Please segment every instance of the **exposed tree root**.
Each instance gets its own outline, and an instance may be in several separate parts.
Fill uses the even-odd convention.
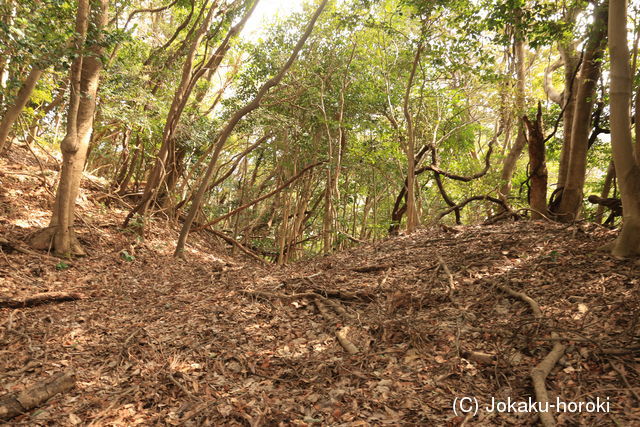
[[[49,226],[35,233],[30,240],[30,244],[33,249],[50,251],[52,248],[54,254],[58,255],[67,256],[71,255],[80,257],[87,256],[86,252],[78,240],[72,228],[70,230],[70,251],[67,253],[60,253],[60,250],[56,247],[57,235],[59,228],[58,226]]]
[[[312,292],[307,292],[295,294],[283,294],[260,291],[245,290],[240,292],[245,295],[267,299],[277,299],[292,300],[302,298],[313,298],[320,297],[322,296]]]
[[[4,420],[8,420],[39,406],[45,402],[56,394],[69,390],[75,385],[75,379],[73,374],[60,373],[44,381],[35,384],[19,393],[14,393],[6,395],[0,398],[0,419]]]
[[[82,299],[84,296],[78,293],[58,292],[49,292],[45,293],[39,293],[28,297],[15,299],[0,299],[0,308],[19,308],[32,307],[52,303],[57,303]]]
[[[449,268],[442,257],[438,253],[437,257],[441,267],[447,275],[448,279],[448,286],[447,297],[452,303],[456,304],[453,298],[453,294],[455,290],[455,282],[452,274]]]
[[[564,353],[566,346],[557,341],[554,345],[552,349],[542,361],[531,370],[531,377],[537,400],[540,404],[541,408],[548,408],[549,398],[545,383],[546,378],[552,369]],[[529,305],[536,319],[542,319],[542,312],[537,302],[524,293],[515,291],[507,286],[498,284],[496,287],[511,296],[520,299]],[[539,415],[541,423],[544,427],[550,427],[556,425],[554,417],[551,412],[540,410]],[[551,337],[555,339],[560,337],[553,331]]]
[[[6,239],[7,238],[0,237],[0,247],[2,250],[9,251],[13,250],[23,254],[53,259],[57,259],[56,258],[40,253],[34,251],[24,247],[18,242]]]

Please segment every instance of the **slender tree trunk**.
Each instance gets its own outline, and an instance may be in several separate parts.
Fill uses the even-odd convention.
[[[39,132],[39,128],[42,117],[46,117],[48,113],[52,111],[56,108],[62,105],[64,101],[67,88],[67,82],[65,81],[58,90],[56,97],[45,107],[41,113],[40,112],[41,117],[34,117],[29,128],[29,133],[27,143],[30,144],[35,140]]]
[[[322,0],[309,22],[305,31],[294,48],[291,55],[287,61],[273,78],[269,79],[258,91],[254,99],[239,110],[234,113],[220,133],[215,144],[215,148],[211,160],[194,198],[189,212],[181,230],[174,255],[177,256],[183,256],[184,248],[189,231],[199,209],[209,182],[214,171],[220,153],[232,132],[241,119],[248,114],[259,107],[263,97],[267,94],[272,87],[278,85],[295,60],[310,35],[317,20],[327,4],[328,0]]]
[[[609,195],[613,182],[615,178],[615,169],[613,159],[612,159],[609,164],[605,178],[603,189],[601,193],[601,198],[605,199],[609,197]],[[595,216],[595,223],[602,224],[605,206],[598,204]]]
[[[131,162],[131,158],[130,141],[132,130],[127,128],[124,132],[123,136],[122,145],[122,151],[119,164],[115,171],[114,177],[113,179],[112,188],[119,188],[124,180],[130,167]]]
[[[563,118],[563,143],[560,157],[557,183],[556,188],[563,188],[566,180],[571,149],[571,138],[575,105],[577,90],[577,74],[580,61],[580,56],[576,49],[577,41],[572,41],[568,42],[561,42],[558,47],[564,68],[564,89],[561,95],[559,105],[564,109]],[[569,8],[565,16],[565,22],[568,24],[575,24],[578,14],[584,9],[577,6]]]
[[[629,63],[629,52],[627,42],[627,0],[610,0],[609,23],[609,46],[611,61],[611,84],[610,95],[612,147],[616,171],[619,183],[623,208],[623,227],[612,248],[612,255],[619,257],[626,257],[640,254],[640,169],[634,158],[629,114],[631,97],[631,79]]]
[[[260,0],[254,0],[253,2],[238,24],[231,28],[218,48],[207,60],[204,67],[194,70],[194,62],[201,43],[209,30],[210,24],[214,16],[214,12],[217,8],[217,1],[211,5],[204,20],[195,35],[182,68],[182,74],[180,83],[174,94],[173,100],[166,119],[161,147],[146,185],[141,201],[127,216],[124,225],[137,213],[143,216],[149,206],[165,188],[164,184],[168,173],[173,170],[182,169],[176,162],[179,158],[175,152],[175,131],[192,92],[199,79],[208,73],[213,74],[220,64],[230,47],[231,42],[242,30],[258,4]]]
[[[501,173],[501,179],[502,185],[499,191],[500,198],[508,205],[508,199],[511,188],[511,180],[515,171],[517,162],[523,151],[526,144],[526,139],[524,125],[520,118],[524,115],[525,92],[525,44],[521,32],[517,31],[515,35],[514,47],[516,60],[516,92],[515,96],[516,100],[516,116],[518,117],[517,136],[515,141],[504,161]]]
[[[564,71],[565,87],[562,98],[562,103],[561,107],[564,108],[563,119],[563,143],[560,157],[557,184],[557,188],[563,188],[565,184],[568,168],[571,148],[573,121],[577,88],[577,80],[576,75],[579,58],[572,44],[568,46],[562,46],[560,49],[564,64]]]
[[[8,144],[7,143],[8,138],[13,125],[28,102],[38,81],[44,72],[37,67],[33,66],[25,81],[17,94],[14,104],[8,108],[0,124],[0,153],[2,153]]]
[[[606,41],[608,3],[604,2],[595,12],[595,20],[591,29],[579,75],[578,84],[571,135],[571,148],[566,179],[562,192],[560,205],[556,217],[563,222],[570,222],[576,219],[582,206],[583,188],[585,182],[588,141],[591,125],[591,119],[597,82],[601,72],[601,63]]]
[[[53,246],[55,253],[62,255],[84,255],[84,251],[76,238],[73,226],[76,200],[79,190],[88,146],[92,131],[99,77],[102,66],[100,59],[104,49],[101,40],[94,40],[92,44],[85,47],[90,15],[96,31],[101,31],[105,26],[107,19],[108,0],[96,2],[98,9],[91,13],[89,0],[79,0],[76,24],[76,51],[81,52],[86,49],[89,53],[85,55],[81,54],[74,59],[71,69],[71,93],[67,118],[67,133],[61,144],[63,161],[53,214],[48,228],[43,230],[34,237],[32,243],[36,248],[45,249]]]
[[[134,152],[125,175],[118,183],[118,187],[117,194],[122,196],[127,193],[127,188],[140,162],[139,160],[143,155],[143,151],[142,140],[139,133],[136,133],[136,144],[134,148]]]
[[[413,233],[419,225],[419,220],[418,211],[416,205],[416,197],[415,190],[416,186],[415,163],[415,132],[412,115],[409,105],[411,90],[419,62],[422,49],[422,44],[418,44],[405,94],[403,110],[407,124],[407,143],[405,149],[407,160],[406,201],[407,211],[407,233]]]

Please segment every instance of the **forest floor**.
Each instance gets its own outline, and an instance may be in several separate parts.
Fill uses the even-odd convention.
[[[260,265],[239,255],[232,257],[226,245],[207,234],[192,235],[185,262],[171,257],[177,232],[158,219],[141,242],[130,229],[120,228],[126,211],[100,204],[99,182],[89,179],[79,205],[79,233],[89,255],[69,262],[25,250],[28,235],[46,225],[53,198],[42,182],[54,183],[53,165],[41,159],[44,179],[39,165],[21,148],[10,158],[0,158],[0,239],[0,301],[46,292],[73,292],[82,295],[80,300],[21,308],[0,308],[0,394],[16,392],[60,372],[72,372],[77,380],[74,388],[57,395],[39,407],[11,420],[12,425],[342,425],[515,426],[536,424],[535,414],[483,410],[493,400],[525,401],[534,395],[530,372],[553,348],[553,333],[566,338],[566,351],[545,382],[551,398],[573,403],[608,399],[610,412],[555,413],[560,425],[640,426],[640,276],[635,261],[614,259],[595,249],[615,236],[614,232],[592,224],[563,225],[523,221],[486,226],[435,227],[283,267]],[[474,417],[452,411],[454,398],[477,397],[481,409]],[[500,285],[525,293],[539,304],[544,317],[536,319],[526,302],[505,294]]]

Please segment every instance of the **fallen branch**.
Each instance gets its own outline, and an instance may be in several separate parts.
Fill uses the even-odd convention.
[[[540,407],[546,407],[548,410],[549,397],[545,382],[547,376],[564,353],[566,346],[556,341],[552,349],[542,361],[532,369],[530,374],[534,388],[537,400],[540,404]],[[507,286],[498,284],[496,287],[506,293],[527,303],[530,307],[536,319],[541,319],[543,315],[537,302],[524,293],[515,291]],[[539,416],[541,424],[545,427],[551,427],[556,425],[555,420],[551,412],[545,411],[540,411]],[[552,338],[560,338],[554,331],[550,334]]]
[[[483,364],[492,365],[496,363],[496,359],[494,355],[481,352],[473,351],[463,351],[461,354],[465,359],[475,361]]]
[[[492,202],[499,205],[506,211],[511,213],[511,211],[504,201],[494,197],[486,195],[482,195],[478,196],[473,196],[455,205],[444,211],[438,215],[438,219],[441,219],[445,216],[454,211],[460,210],[468,204],[473,201],[479,201],[483,200]]]
[[[349,329],[350,327],[346,326],[335,332],[336,336],[341,346],[351,355],[359,353],[359,349],[355,345],[349,341],[347,337]]]
[[[631,386],[623,370],[615,365],[611,360],[609,363],[612,368],[616,371],[623,381],[627,388],[628,388],[635,398],[637,402],[640,402],[640,396]]]
[[[302,298],[313,298],[320,297],[322,296],[315,293],[309,292],[294,294],[283,294],[273,293],[262,291],[257,291],[243,290],[239,293],[249,296],[257,297],[265,299],[279,299],[290,300]]]
[[[376,299],[376,295],[371,292],[363,291],[354,293],[343,291],[336,290],[334,291],[330,291],[318,288],[314,288],[313,291],[315,294],[323,296],[327,298],[333,298],[342,300],[347,301],[364,301],[371,302]]]
[[[349,240],[355,243],[364,244],[368,243],[368,242],[357,238],[347,233],[340,231],[337,233],[343,236]]]
[[[267,263],[266,261],[256,254],[248,249],[239,242],[223,233],[217,231],[211,228],[207,228],[208,231],[215,235],[219,237],[228,243],[236,247],[241,251],[247,255],[261,263],[261,264],[266,265]]]
[[[0,398],[0,419],[4,420],[8,420],[39,406],[44,403],[56,394],[69,390],[75,385],[75,379],[73,374],[60,373],[44,381],[38,383],[26,389],[19,393],[11,393]]]
[[[360,267],[353,268],[352,270],[356,272],[363,273],[382,271],[389,269],[391,266],[387,264],[383,264],[385,265],[372,265]]]
[[[81,294],[77,293],[57,292],[48,292],[46,293],[40,293],[28,297],[13,299],[10,298],[6,299],[0,299],[0,308],[19,308],[32,307],[52,303],[56,303],[79,300],[85,297]]]

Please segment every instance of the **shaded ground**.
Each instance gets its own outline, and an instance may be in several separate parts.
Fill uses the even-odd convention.
[[[570,338],[566,353],[546,380],[550,395],[570,402],[609,398],[610,413],[556,413],[561,425],[640,425],[640,350],[638,266],[631,261],[617,261],[594,250],[615,234],[592,224],[566,226],[529,222],[448,229],[435,228],[282,268],[257,266],[253,261],[225,255],[227,247],[207,235],[193,236],[186,263],[171,257],[176,234],[157,224],[143,243],[131,231],[118,228],[126,213],[97,204],[98,194],[89,192],[80,204],[80,234],[90,254],[60,271],[59,260],[4,249],[0,256],[0,298],[52,291],[72,291],[84,294],[83,300],[21,309],[0,309],[0,394],[18,390],[58,372],[72,370],[77,378],[76,387],[11,422],[26,425],[349,425],[412,424],[442,426],[532,425],[537,418],[531,414],[480,411],[474,418],[453,414],[452,399],[469,395],[486,404],[496,400],[527,400],[533,393],[529,372],[551,350],[551,332]],[[0,160],[0,236],[20,241],[46,222],[52,196],[42,187],[38,166],[25,157]],[[537,300],[545,317],[537,322],[526,304],[503,293],[495,285],[506,285]],[[338,329],[359,352],[351,356],[335,337]]]

